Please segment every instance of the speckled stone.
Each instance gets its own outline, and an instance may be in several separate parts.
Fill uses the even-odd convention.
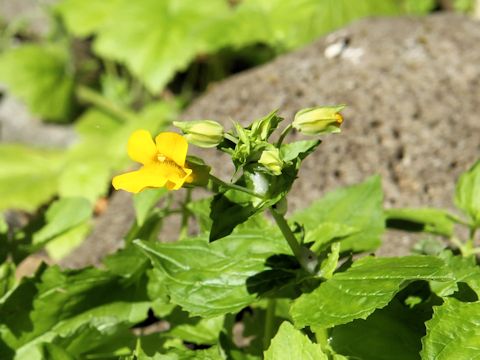
[[[342,134],[327,136],[317,151],[306,160],[289,198],[291,209],[298,209],[335,187],[357,183],[374,174],[382,175],[386,207],[433,206],[453,209],[452,197],[456,177],[480,157],[480,46],[480,23],[452,13],[422,18],[401,18],[367,19],[335,32],[296,52],[281,57],[266,65],[237,75],[213,86],[184,112],[183,119],[214,119],[230,127],[230,118],[246,123],[276,108],[289,121],[297,110],[311,106],[343,103],[349,105],[343,112],[345,120]],[[400,232],[388,235],[379,255],[398,255],[408,253],[413,240]],[[225,159],[210,151],[199,151],[220,176],[227,176],[231,168],[225,166]]]

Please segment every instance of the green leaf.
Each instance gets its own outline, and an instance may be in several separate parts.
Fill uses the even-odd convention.
[[[471,218],[473,223],[476,227],[480,227],[480,159],[466,172],[461,175],[456,185],[455,204],[461,209]]]
[[[229,15],[228,6],[225,0],[213,0],[205,2],[197,2],[193,4],[189,2],[146,0],[135,2],[124,0],[109,14],[108,19],[98,32],[94,45],[94,49],[99,55],[125,63],[131,72],[144,82],[148,89],[153,92],[158,92],[171,80],[176,71],[183,70],[198,53],[214,51],[224,44],[223,29],[228,25],[226,21]]]
[[[0,298],[1,298],[11,289],[12,289],[15,284],[15,265],[13,262],[9,261],[4,261],[0,266]]]
[[[459,290],[459,283],[465,283],[480,297],[480,267],[477,265],[475,257],[468,257],[456,256],[450,251],[446,250],[439,255],[445,262],[446,268],[450,271],[454,278],[453,280],[444,282],[431,281],[432,290],[439,296],[449,296]]]
[[[322,351],[321,345],[312,343],[301,331],[294,328],[292,324],[287,321],[283,322],[274,338],[272,339],[271,344],[267,351],[265,351],[264,356],[265,360],[285,360],[296,359],[327,360],[328,358],[326,354]]]
[[[223,328],[224,320],[225,320],[224,316],[220,316],[208,319],[203,319],[199,317],[189,317],[187,313],[177,308],[164,319],[169,322],[171,327],[165,334],[165,335],[180,339],[187,342],[198,344],[212,345],[218,342],[219,335]]]
[[[419,352],[421,349],[421,337],[425,334],[423,314],[418,310],[411,309],[401,304],[398,300],[394,300],[386,307],[382,309],[378,309],[365,319],[358,319],[348,324],[336,326],[332,329],[329,335],[330,340],[329,343],[336,352],[347,356],[352,359],[385,360],[415,360],[419,359]]]
[[[276,0],[244,0],[236,8],[233,27],[235,30],[231,36],[233,43],[241,45],[262,42],[283,50],[295,48],[305,44],[326,33],[341,27],[350,22],[361,17],[377,15],[390,15],[399,14],[403,12],[397,1],[373,0],[364,0],[352,2],[348,0],[304,0],[298,1]]]
[[[73,72],[70,68],[67,51],[60,47],[52,45],[34,45],[30,44],[17,47],[6,52],[0,56],[0,81],[5,83],[12,93],[23,100],[34,114],[51,120],[62,121],[68,121],[71,110],[71,105],[73,94]]]
[[[71,253],[73,249],[80,245],[90,232],[92,227],[88,220],[80,224],[67,230],[59,235],[54,237],[49,240],[45,247],[46,250],[51,259],[58,261],[66,256]]]
[[[0,210],[9,209],[19,209],[29,211],[34,211],[40,205],[48,201],[54,195],[57,185],[57,173],[61,167],[63,155],[58,152],[34,149],[30,149],[26,147],[18,145],[0,145]]]
[[[379,176],[374,176],[360,184],[336,190],[327,194],[321,199],[316,201],[305,209],[295,213],[291,219],[304,225],[307,232],[314,231],[316,227],[320,226],[324,223],[340,223],[356,229],[356,232],[342,240],[341,247],[341,251],[353,250],[354,251],[363,251],[372,250],[379,246],[380,242],[380,237],[385,228],[383,212],[383,194]]]
[[[280,149],[281,157],[283,161],[288,162],[296,159],[300,157],[305,158],[305,155],[313,151],[321,142],[320,140],[305,140],[301,141],[292,142],[287,144],[283,144]]]
[[[445,236],[449,237],[453,234],[453,230],[455,223],[450,214],[444,210],[432,208],[399,208],[395,209],[389,209],[385,210],[387,227],[413,231],[421,231]]]
[[[33,244],[36,245],[43,244],[69,230],[79,225],[89,219],[92,214],[92,206],[89,201],[83,198],[63,198],[54,202],[49,208],[46,213],[46,225],[33,236]]]
[[[45,359],[54,360],[75,360],[75,358],[70,354],[62,348],[54,344],[44,343],[42,345],[42,354]]]
[[[284,241],[277,232],[263,229],[239,232],[212,243],[208,243],[207,238],[187,239],[174,243],[156,243],[141,241],[134,241],[150,258],[154,267],[166,275],[165,282],[172,303],[179,305],[193,316],[213,317],[238,311],[255,301],[258,291],[268,291],[270,286],[277,281],[277,276],[284,280],[285,274],[281,272],[273,272],[266,283],[265,277],[257,276],[270,268],[266,261],[269,256],[276,254],[291,254]]]
[[[83,0],[63,0],[55,7],[64,20],[66,26],[71,33],[77,36],[84,37],[90,35],[102,27],[111,14],[120,3],[120,0],[85,1]]]
[[[248,202],[243,204],[240,204],[232,201],[224,194],[216,194],[211,203],[211,208],[210,217],[212,221],[210,232],[210,241],[214,241],[230,234],[236,226],[244,222],[258,211],[252,204]],[[233,191],[229,191],[229,193],[233,193]]]
[[[201,232],[208,232],[211,228],[212,224],[212,220],[210,218],[210,209],[212,198],[206,198],[200,200],[189,202],[187,205],[187,209],[193,214],[196,219],[199,226]]]
[[[448,360],[452,359],[461,360],[473,359],[478,358],[480,351],[480,302],[468,303],[463,303],[451,298],[445,300],[444,304],[440,306],[434,307],[434,313],[433,318],[426,323],[427,335],[422,339],[423,347],[421,354],[423,360]]]
[[[397,292],[411,280],[428,280],[447,281],[453,279],[450,273],[445,267],[444,261],[436,257],[424,256],[410,256],[395,258],[382,258],[366,257],[354,262],[353,266],[344,272],[337,273],[329,280],[323,283],[310,293],[305,293],[294,301],[291,310],[292,317],[297,327],[311,326],[330,327],[335,325],[344,324],[359,318],[365,319],[376,309],[381,308],[388,304]]]
[[[165,196],[168,192],[168,190],[164,188],[157,189],[147,189],[135,195],[133,199],[134,201],[134,207],[136,215],[137,225],[142,226],[147,218],[150,212],[163,196]]]
[[[20,284],[0,302],[0,337],[6,348],[0,347],[0,357],[4,359],[9,350],[16,349],[18,356],[30,354],[39,342],[49,342],[60,337],[67,337],[82,327],[91,324],[105,328],[122,326],[128,328],[146,318],[149,302],[146,296],[145,287],[140,281],[134,284],[102,270],[87,268],[82,270],[61,272],[57,267],[47,268],[43,265],[37,273],[34,278],[24,278]]]

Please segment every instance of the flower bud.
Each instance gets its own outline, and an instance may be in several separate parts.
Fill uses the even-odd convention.
[[[274,175],[280,175],[283,165],[283,161],[281,160],[279,150],[276,148],[271,148],[273,149],[263,151],[258,162],[261,164]]]
[[[343,117],[339,112],[346,106],[340,105],[337,106],[309,108],[300,110],[295,116],[292,126],[301,132],[308,135],[317,135],[327,133],[335,133],[340,132],[340,126],[343,121]]]
[[[217,122],[210,120],[197,120],[199,121],[179,122],[173,122],[173,125],[180,129],[184,133],[186,138],[188,142],[197,146],[205,148],[209,148],[217,146],[223,139],[224,130],[222,125]]]

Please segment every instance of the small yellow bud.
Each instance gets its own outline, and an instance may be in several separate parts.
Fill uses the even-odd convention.
[[[199,121],[179,122],[173,122],[173,125],[180,129],[184,133],[186,138],[188,142],[197,146],[205,148],[209,148],[217,146],[223,139],[224,130],[222,125],[217,122],[210,120],[197,120]]]
[[[258,162],[261,164],[274,175],[280,175],[283,167],[283,161],[281,160],[279,151],[276,147],[272,149],[263,151],[260,158]]]
[[[343,121],[343,117],[339,112],[346,106],[340,105],[337,106],[309,108],[300,110],[295,116],[292,126],[301,132],[310,135],[317,135],[327,133],[335,133],[340,132],[340,126]]]

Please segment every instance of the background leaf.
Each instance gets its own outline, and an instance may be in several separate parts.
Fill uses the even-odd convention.
[[[95,51],[101,56],[125,63],[131,72],[144,82],[150,91],[157,92],[163,88],[172,78],[175,72],[184,69],[198,52],[210,52],[223,45],[222,29],[221,24],[228,15],[227,3],[223,0],[214,0],[192,4],[188,2],[145,0],[138,2],[122,0],[109,15],[108,19],[99,31],[94,44]]]
[[[462,174],[457,182],[456,188],[455,201],[456,205],[466,213],[472,220],[476,227],[480,227],[480,161],[477,161],[468,171]]]
[[[10,91],[25,102],[33,113],[47,119],[59,121],[68,121],[71,111],[73,92],[73,72],[69,65],[69,61],[66,50],[60,46],[52,45],[38,45],[28,44],[11,49],[0,56],[0,81],[5,83]]]
[[[433,208],[420,208],[416,209],[412,208],[398,208],[394,209],[389,209],[385,210],[386,220],[388,227],[410,231],[422,231],[449,237],[453,234],[454,222],[451,215],[447,211]]]
[[[63,155],[56,151],[49,151],[45,150],[31,149],[18,145],[0,145],[0,210],[9,209],[19,209],[29,211],[33,211],[40,205],[47,202],[55,194],[57,187],[57,173],[62,164]]]
[[[293,214],[291,220],[296,221],[305,226],[307,233],[326,222],[333,223],[340,223],[356,229],[358,231],[351,235],[347,236],[342,240],[341,247],[341,251],[363,251],[372,250],[378,247],[380,243],[380,237],[385,228],[383,210],[383,194],[380,179],[377,175],[360,184],[336,190],[326,194],[322,199],[316,201],[306,208]]]

